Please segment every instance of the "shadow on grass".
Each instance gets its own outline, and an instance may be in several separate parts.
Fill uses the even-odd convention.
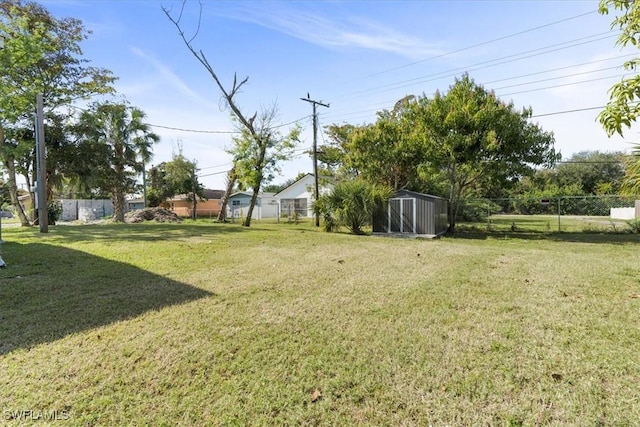
[[[255,226],[249,228],[236,224],[200,223],[157,223],[115,224],[94,224],[60,225],[50,228],[49,238],[54,240],[62,240],[66,242],[97,241],[95,240],[114,241],[154,241],[173,240],[178,238],[197,237],[205,237],[212,238],[218,235],[240,233],[250,231],[274,231],[273,229]]]
[[[0,354],[57,340],[65,336],[138,316],[146,312],[203,298],[214,294],[140,269],[133,266],[62,247],[36,243],[25,244],[5,243],[3,247],[3,256],[9,267],[0,271]]]
[[[592,243],[621,244],[640,243],[640,234],[629,234],[574,232],[516,232],[494,231],[490,232],[474,231],[458,231],[452,234],[446,234],[446,238],[457,239],[470,239],[475,240],[498,239],[542,240],[547,241]]]

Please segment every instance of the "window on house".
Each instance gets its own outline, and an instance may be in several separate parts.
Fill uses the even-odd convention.
[[[307,217],[307,198],[297,198],[295,199],[281,199],[281,214],[287,216],[291,216],[295,213],[300,217]]]

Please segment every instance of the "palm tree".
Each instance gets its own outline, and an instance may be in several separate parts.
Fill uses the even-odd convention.
[[[96,154],[93,177],[96,186],[110,193],[114,204],[114,221],[119,222],[124,222],[125,198],[126,193],[134,191],[136,175],[144,170],[144,166],[152,157],[152,145],[159,141],[159,136],[150,131],[149,125],[143,122],[145,115],[143,111],[126,103],[113,103],[106,102],[94,104],[91,109],[82,114],[80,120],[80,127],[86,143],[93,145]]]

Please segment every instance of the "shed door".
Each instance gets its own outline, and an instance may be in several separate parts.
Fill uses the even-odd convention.
[[[389,200],[388,225],[389,232],[402,233],[415,233],[416,209],[416,198],[393,198]]]

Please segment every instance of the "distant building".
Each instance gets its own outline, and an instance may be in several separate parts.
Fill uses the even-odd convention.
[[[278,202],[273,193],[259,193],[252,215],[252,219],[258,220],[268,218],[278,218]],[[229,196],[227,208],[228,210],[228,217],[233,218],[243,218],[247,216],[253,192],[237,192]]]
[[[196,216],[201,217],[216,217],[220,211],[225,190],[220,190],[204,189],[204,195],[206,200],[197,200],[196,207]],[[192,195],[180,194],[166,201],[164,205],[165,205],[179,216],[184,217],[191,217],[193,206],[193,202],[189,200]]]
[[[279,217],[290,217],[295,214],[299,217],[313,217],[314,192],[315,180],[314,175],[309,173],[303,176],[273,196],[278,200],[279,208]],[[319,187],[319,193],[322,195],[332,190],[332,185],[321,181]]]

